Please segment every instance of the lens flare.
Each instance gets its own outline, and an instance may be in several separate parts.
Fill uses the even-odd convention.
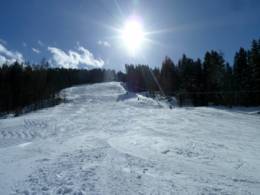
[[[132,19],[127,20],[122,31],[122,39],[125,46],[128,50],[128,51],[132,53],[136,53],[141,47],[144,41],[145,37],[145,35],[143,27],[141,22],[134,18],[130,18]]]

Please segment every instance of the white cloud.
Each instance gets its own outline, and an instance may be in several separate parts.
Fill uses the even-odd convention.
[[[40,40],[38,40],[38,44],[43,47],[44,45],[44,43]]]
[[[110,43],[106,41],[103,41],[99,40],[98,42],[98,46],[99,45],[106,47],[111,47]]]
[[[10,64],[16,62],[14,61],[18,61],[20,63],[24,61],[23,55],[20,53],[16,51],[11,51],[9,50],[4,46],[0,43],[0,65],[4,64],[5,63]]]
[[[67,52],[55,47],[48,47],[48,49],[52,54],[51,64],[55,67],[74,68],[87,68],[91,67],[100,68],[104,65],[104,61],[101,59],[96,59],[92,53],[87,49],[83,47],[78,45],[77,49],[76,51],[70,50]]]
[[[39,49],[33,48],[32,47],[32,51],[38,54],[41,52]]]

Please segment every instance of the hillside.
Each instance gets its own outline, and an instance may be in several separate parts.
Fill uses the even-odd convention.
[[[68,102],[49,108],[30,113],[19,117],[0,120],[0,194],[140,194],[260,194],[260,119],[258,115],[232,110],[202,107],[178,108],[171,109],[164,103],[136,94],[126,92],[119,82],[85,85],[65,89],[61,92],[66,95]]]

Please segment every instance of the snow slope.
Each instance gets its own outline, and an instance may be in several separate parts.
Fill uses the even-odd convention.
[[[255,115],[214,108],[177,108],[171,109],[152,99],[139,95],[127,93],[120,83],[113,82],[102,84],[88,85],[69,88],[61,92],[67,95],[69,102],[18,117],[0,120],[0,194],[134,194],[260,194],[260,115]]]

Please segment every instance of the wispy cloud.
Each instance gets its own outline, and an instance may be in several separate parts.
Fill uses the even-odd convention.
[[[106,47],[111,47],[111,44],[109,42],[100,40],[98,41],[98,45],[100,45]]]
[[[39,39],[37,43],[42,47],[44,46],[44,43],[40,40]]]
[[[0,65],[4,64],[5,63],[10,64],[15,62],[16,61],[20,62],[20,63],[24,61],[23,55],[20,52],[8,50],[4,45],[0,43]]]
[[[0,44],[7,45],[7,42],[3,39],[0,38]]]
[[[32,51],[38,54],[41,52],[40,50],[36,48],[32,48]]]
[[[72,50],[70,50],[67,52],[55,47],[48,47],[48,49],[52,55],[52,57],[50,61],[52,65],[52,66],[56,67],[73,68],[88,68],[92,67],[99,68],[103,66],[104,65],[104,61],[101,59],[96,59],[92,53],[87,49],[79,45],[78,46],[76,51]]]

